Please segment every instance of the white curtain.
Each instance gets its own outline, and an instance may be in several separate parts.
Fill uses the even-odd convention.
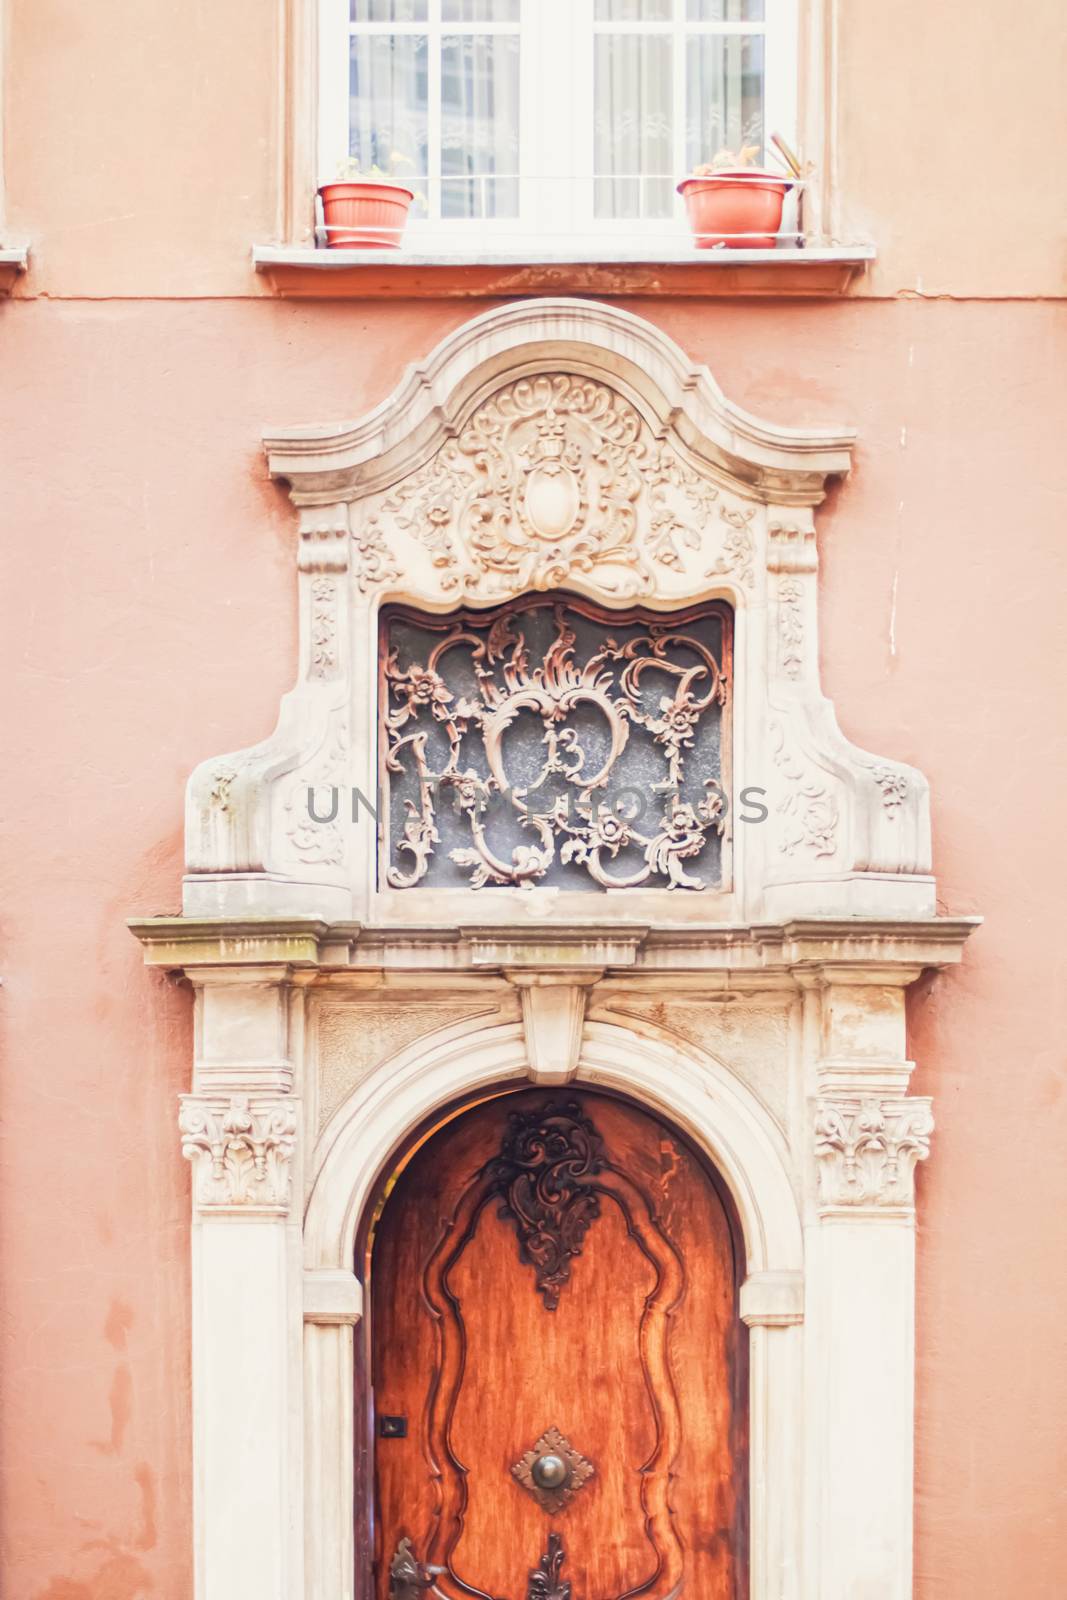
[[[646,33],[598,32],[595,41],[594,156],[596,177],[596,215],[601,218],[667,218],[672,214],[674,185],[695,165],[710,161],[721,148],[763,147],[763,41],[761,35],[688,33],[683,38],[674,28],[674,0],[597,0],[595,15],[598,23],[641,21],[666,25]],[[689,23],[758,20],[763,16],[763,0],[688,0],[683,19]],[[674,104],[674,49],[684,49],[685,108]]]
[[[519,203],[519,148],[520,42],[518,33],[480,34],[475,32],[443,36],[441,57],[441,215],[448,218],[517,216]]]
[[[364,172],[375,167],[425,192],[429,154],[428,97],[428,41],[425,35],[356,34],[350,38],[349,151]]]
[[[671,66],[672,40],[669,34],[601,34],[596,35],[594,50],[594,108],[595,213],[598,218],[646,218],[669,217],[672,211],[674,130],[673,83]]]
[[[446,218],[517,216],[519,195],[519,0],[442,0],[439,60],[431,60],[429,34],[359,32],[359,24],[397,21],[418,23],[428,21],[427,0],[352,0],[352,19],[357,28],[351,37],[349,151],[365,170],[375,165],[412,184],[420,192],[415,213],[438,210]],[[436,130],[430,126],[430,77],[440,72],[440,121]],[[478,31],[478,22],[515,23],[515,31],[490,34]]]
[[[428,0],[351,0],[353,21],[350,63],[350,152],[365,170],[375,165],[411,183],[420,196],[415,209],[451,219],[517,217],[519,208],[520,55],[519,0],[442,0],[439,60],[431,60],[429,34],[361,32],[359,23],[426,22]],[[675,212],[674,186],[695,165],[710,161],[721,148],[763,147],[763,39],[757,34],[711,34],[677,30],[673,0],[596,0],[595,19],[602,29],[594,38],[593,141],[595,216],[605,219],[667,219]],[[686,21],[744,21],[761,18],[764,0],[686,0]],[[675,50],[684,50],[685,106],[675,105]],[[440,72],[440,122],[430,127],[430,80]],[[652,22],[649,32],[613,32],[611,23]],[[588,152],[574,150],[574,176],[588,175]],[[506,30],[488,34],[477,25],[489,20]],[[536,90],[550,97],[551,83]]]
[[[686,170],[710,161],[724,148],[735,152],[752,145],[763,156],[765,135],[763,121],[764,44],[761,35],[692,35],[687,42],[686,81]]]

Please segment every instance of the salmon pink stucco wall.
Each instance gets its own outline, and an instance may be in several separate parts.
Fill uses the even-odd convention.
[[[57,296],[243,296],[270,292],[249,270],[250,246],[300,234],[311,210],[308,196],[286,217],[285,184],[299,132],[293,122],[292,87],[299,64],[284,51],[302,36],[320,0],[133,0],[4,0],[6,72],[0,230],[33,243],[35,275],[16,292]],[[835,177],[834,234],[843,240],[874,240],[879,261],[857,290],[861,294],[1032,296],[1064,294],[1067,240],[1057,157],[1067,146],[1067,36],[1061,0],[1032,0],[1016,15],[989,0],[796,0],[804,34],[821,14],[832,77],[815,116],[833,139],[818,178]]]
[[[14,1600],[185,1600],[191,1591],[188,1232],[190,1175],[180,1156],[174,1104],[191,1071],[190,995],[144,967],[124,917],[178,910],[184,778],[196,761],[267,733],[295,667],[294,519],[283,489],[268,483],[259,438],[265,425],[348,419],[375,402],[469,310],[453,303],[295,305],[265,301],[29,301],[0,306],[0,463],[8,772],[1,880],[4,1062],[0,1228],[3,1318],[0,1592]],[[797,305],[648,301],[631,303],[709,365],[732,400],[782,423],[854,422],[861,433],[855,471],[819,514],[824,679],[849,737],[923,768],[932,782],[936,864],[944,910],[986,916],[959,970],[921,983],[910,1007],[918,1092],[935,1095],[939,1129],[920,1175],[916,1594],[922,1600],[1052,1600],[1067,1573],[1067,1256],[1054,1242],[1067,1210],[1067,984],[1062,941],[1066,549],[1061,510],[1067,485],[1067,332],[1054,303],[855,301]]]

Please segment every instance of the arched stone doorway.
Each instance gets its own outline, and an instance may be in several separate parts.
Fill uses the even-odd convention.
[[[431,1131],[460,1106],[489,1101],[528,1082],[523,1031],[514,1021],[453,1023],[401,1050],[361,1079],[322,1129],[315,1152],[304,1224],[305,1276],[305,1450],[308,1593],[372,1595],[373,1549],[358,1536],[366,1524],[356,1460],[365,1399],[359,1378],[365,1335],[362,1312],[371,1302],[352,1264],[364,1262],[368,1222],[377,1212],[383,1187]],[[642,1036],[627,1018],[587,1023],[588,1046],[571,1084],[531,1091],[534,1105],[561,1098],[607,1095],[626,1103],[688,1146],[721,1188],[737,1262],[741,1350],[746,1390],[739,1403],[753,1422],[745,1471],[754,1488],[746,1554],[753,1596],[764,1594],[762,1575],[797,1562],[802,1507],[796,1457],[800,1445],[803,1294],[801,1224],[784,1141],[773,1116],[737,1074],[703,1050],[682,1051],[676,1038]],[[325,1002],[331,1012],[330,1033],[339,1027],[353,1044],[364,1035],[375,1010],[354,996],[342,1004],[335,993],[311,1005],[312,1018]],[[309,1028],[311,1047],[321,1052],[325,1031],[321,1014]]]

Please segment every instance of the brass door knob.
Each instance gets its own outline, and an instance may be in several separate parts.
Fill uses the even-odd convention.
[[[530,1469],[534,1481],[540,1489],[557,1489],[565,1484],[569,1475],[568,1465],[561,1456],[554,1453],[546,1453],[536,1459]]]

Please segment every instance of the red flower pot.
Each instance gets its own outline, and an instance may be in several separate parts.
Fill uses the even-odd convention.
[[[772,248],[781,225],[785,194],[793,185],[791,181],[761,169],[740,168],[684,179],[676,191],[683,196],[697,248],[709,248],[723,245],[735,248]]]
[[[413,191],[399,184],[370,179],[330,183],[320,189],[328,248],[363,248],[368,249],[399,248],[409,210],[414,198]]]

